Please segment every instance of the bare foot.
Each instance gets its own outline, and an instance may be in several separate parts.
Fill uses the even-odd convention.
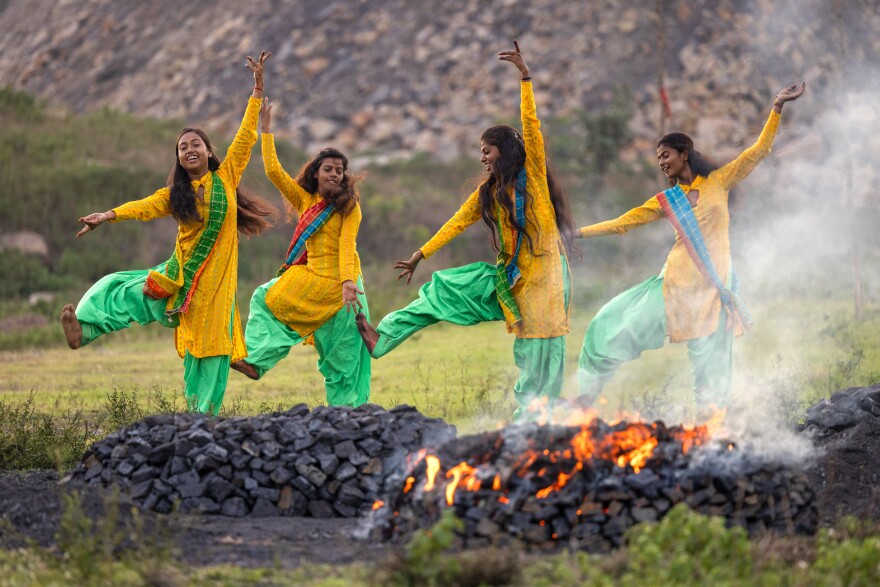
[[[76,316],[73,304],[68,304],[63,307],[60,318],[67,342],[71,349],[78,349],[82,344],[82,327]]]
[[[255,367],[251,364],[243,360],[238,360],[231,363],[230,366],[232,369],[237,371],[245,375],[249,378],[254,380],[258,380],[259,376],[257,372]]]
[[[379,335],[377,331],[369,324],[364,314],[359,312],[356,317],[356,323],[358,331],[369,353],[372,354],[378,341]]]

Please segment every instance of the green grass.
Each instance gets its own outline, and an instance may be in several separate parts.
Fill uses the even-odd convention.
[[[868,385],[880,379],[880,308],[868,307],[867,318],[860,326],[852,323],[847,302],[768,301],[754,305],[756,329],[735,342],[734,394],[756,389],[791,392],[803,403],[848,386]],[[465,432],[483,430],[509,420],[515,406],[510,391],[517,374],[512,357],[513,338],[499,322],[466,328],[442,323],[422,331],[391,354],[373,363],[372,402],[388,407],[404,403],[414,405],[429,416],[446,418]],[[0,380],[0,402],[22,401],[33,391],[35,411],[57,414],[80,410],[93,415],[104,410],[108,395],[115,391],[136,392],[143,403],[158,393],[168,399],[182,398],[182,364],[173,347],[172,333],[163,329],[136,326],[129,330],[116,333],[75,352],[59,345],[38,349],[0,352],[4,367]],[[637,360],[623,365],[606,390],[603,411],[610,416],[620,408],[632,410],[657,403],[660,394],[666,407],[688,408],[691,402],[691,377],[685,344],[668,344],[661,349],[646,352]],[[293,347],[289,356],[261,380],[254,382],[232,372],[224,402],[244,414],[253,414],[269,406],[288,406],[302,401],[314,406],[325,401],[322,378],[316,367],[317,354],[312,346]],[[577,395],[576,364],[585,328],[595,309],[574,312],[567,348],[567,378],[563,396]]]

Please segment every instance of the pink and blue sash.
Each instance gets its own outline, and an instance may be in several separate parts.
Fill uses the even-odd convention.
[[[657,197],[666,217],[672,224],[695,264],[706,280],[711,282],[718,289],[722,305],[727,314],[727,330],[731,329],[738,322],[744,331],[750,330],[753,324],[752,318],[745,304],[737,294],[738,282],[735,272],[731,266],[731,289],[727,288],[715,269],[692,207],[679,184],[660,193]]]
[[[288,250],[286,262],[279,269],[276,276],[281,276],[290,266],[305,264],[307,260],[306,242],[312,235],[323,227],[336,210],[328,201],[323,199],[311,207],[302,215],[297,223],[293,237]]]

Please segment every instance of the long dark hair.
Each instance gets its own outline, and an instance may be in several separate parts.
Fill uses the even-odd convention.
[[[247,187],[240,185],[236,188],[237,218],[237,231],[249,236],[256,235],[273,226],[278,216],[278,210],[266,200]],[[175,164],[168,178],[168,186],[170,190],[170,204],[172,215],[178,222],[185,223],[203,220],[198,213],[196,205],[196,195],[193,189],[190,176],[180,163],[176,147],[175,148]],[[175,143],[175,147],[183,135],[189,132],[195,133],[201,138],[211,155],[208,161],[209,170],[213,172],[219,168],[221,163],[215,154],[214,148],[206,134],[201,129],[187,127],[180,132]]]
[[[500,251],[496,222],[492,215],[492,203],[496,202],[503,207],[511,224],[519,231],[525,235],[529,251],[535,255],[531,238],[525,230],[516,220],[515,203],[508,190],[511,186],[515,186],[517,176],[525,164],[526,155],[524,142],[521,134],[509,125],[497,125],[485,130],[481,137],[481,142],[498,148],[500,155],[493,164],[493,169],[488,179],[479,185],[479,198],[482,220],[489,229],[495,250]],[[563,186],[552,166],[548,164],[546,168],[546,176],[550,197],[554,210],[557,227],[563,239],[564,246],[569,254],[573,252],[580,256],[580,250],[574,241],[575,225]],[[530,194],[525,193],[525,204],[527,209],[531,198]]]
[[[318,193],[318,180],[316,175],[324,159],[340,159],[343,164],[343,178],[340,184],[340,190],[332,199],[328,199],[335,209],[344,216],[354,209],[360,198],[359,192],[357,188],[357,178],[347,172],[349,163],[348,158],[340,151],[334,148],[324,148],[313,159],[302,167],[295,180],[297,184],[309,193],[314,194]]]

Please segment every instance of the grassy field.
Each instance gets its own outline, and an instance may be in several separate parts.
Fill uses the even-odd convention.
[[[848,386],[867,385],[880,379],[880,308],[869,306],[864,323],[854,325],[846,301],[818,302],[765,302],[755,305],[756,328],[735,343],[734,394],[788,394],[790,401],[806,402]],[[413,405],[428,415],[445,418],[465,432],[489,429],[509,419],[515,406],[510,391],[517,374],[512,358],[513,339],[499,322],[467,328],[441,324],[424,330],[381,361],[373,361],[372,402],[388,407],[404,403]],[[149,410],[151,398],[160,396],[182,408],[182,363],[173,348],[172,333],[158,327],[132,327],[75,352],[59,345],[0,353],[4,366],[0,379],[0,401],[15,403],[33,392],[36,411],[58,414],[78,410],[100,413],[111,391],[137,392],[139,401]],[[685,345],[667,345],[662,349],[647,352],[638,360],[624,365],[607,389],[602,410],[609,415],[622,408],[668,419],[686,419],[690,409],[690,373]],[[224,406],[237,413],[250,414],[304,402],[313,406],[324,402],[323,382],[315,364],[317,356],[313,347],[298,347],[261,381],[255,382],[231,372]],[[568,336],[566,397],[577,394],[575,371],[586,324],[597,308],[592,307],[572,313],[572,333]]]

